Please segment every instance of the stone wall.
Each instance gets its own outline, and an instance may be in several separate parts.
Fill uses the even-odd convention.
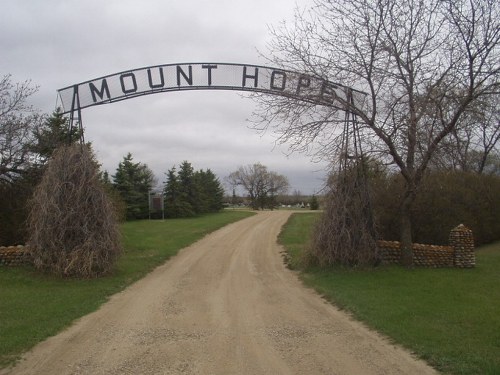
[[[414,256],[413,260],[415,266],[434,268],[441,267],[454,267],[454,249],[450,246],[441,246],[418,244],[413,244],[413,248]],[[382,262],[386,264],[399,264],[401,252],[401,243],[397,241],[378,241],[378,245],[382,255]]]
[[[449,238],[449,246],[441,246],[418,244],[413,244],[414,262],[415,266],[431,268],[446,267],[467,268],[471,268],[475,266],[475,258],[473,237],[471,229],[469,229],[462,224],[451,230]],[[378,245],[382,255],[382,262],[386,264],[400,264],[401,244],[397,241],[378,241]]]
[[[414,258],[414,266],[433,268],[445,267],[468,268],[475,267],[475,260],[474,245],[472,231],[461,224],[450,231],[449,246],[441,246],[418,244],[413,244]],[[30,259],[24,246],[20,246],[0,247],[0,265],[13,266],[30,263]],[[399,264],[401,251],[401,244],[397,241],[378,241],[378,245],[382,255],[382,263],[389,264]]]
[[[30,263],[30,259],[24,246],[20,245],[18,246],[0,247],[0,266],[16,266],[28,263]]]

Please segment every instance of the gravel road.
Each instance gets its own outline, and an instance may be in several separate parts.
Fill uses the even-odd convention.
[[[434,370],[329,304],[311,290],[303,287],[294,273],[285,268],[276,239],[281,227],[289,217],[290,212],[275,211],[261,213],[223,228],[182,251],[176,256],[124,291],[114,296],[96,312],[83,317],[62,333],[36,346],[9,374],[90,374],[94,375],[129,374],[232,374],[309,374],[357,374],[437,374]]]

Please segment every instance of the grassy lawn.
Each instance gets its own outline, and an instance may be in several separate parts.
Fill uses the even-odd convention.
[[[225,211],[221,213],[207,215],[197,218],[160,221],[145,221],[127,222],[122,225],[124,252],[117,265],[114,273],[109,276],[93,280],[62,279],[36,273],[31,267],[14,268],[0,267],[0,369],[12,363],[25,351],[46,338],[55,334],[78,318],[95,310],[112,295],[143,276],[170,257],[176,254],[178,250],[194,242],[209,233],[227,224],[252,215],[252,213],[243,211]]]
[[[340,307],[350,312],[355,317],[411,350],[443,373],[460,374],[500,374],[500,242],[478,248],[476,255],[476,268],[471,270],[449,269],[418,269],[408,270],[393,266],[385,266],[374,269],[359,269],[355,270],[342,268],[300,270],[303,281]],[[279,240],[289,249],[291,267],[299,268],[299,258],[309,235],[316,214],[294,215],[284,228]]]

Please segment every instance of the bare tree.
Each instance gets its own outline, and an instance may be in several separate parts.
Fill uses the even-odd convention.
[[[23,173],[30,164],[31,146],[34,141],[33,133],[38,126],[40,126],[41,118],[31,106],[27,104],[27,99],[37,91],[37,87],[33,86],[29,80],[18,84],[12,84],[10,75],[7,75],[0,79],[0,180],[3,182],[10,182],[17,176]]]
[[[493,96],[480,101],[474,106],[473,110],[468,111],[460,120],[456,127],[443,141],[437,151],[436,156],[432,162],[437,168],[445,169],[460,170],[468,172],[496,174],[500,174],[500,163],[499,165],[500,152],[498,148],[498,144],[500,140],[500,96]]]
[[[476,102],[499,92],[500,58],[500,3],[495,0],[316,0],[310,9],[297,11],[294,25],[284,24],[272,30],[273,40],[269,46],[271,61],[283,69],[300,70],[315,77],[336,81],[367,93],[365,102],[346,100],[350,95],[329,95],[336,101],[329,104],[321,97],[321,105],[280,96],[258,96],[260,108],[256,114],[260,129],[274,128],[278,132],[280,141],[289,144],[292,150],[308,151],[334,162],[342,157],[342,136],[345,119],[343,111],[348,110],[361,121],[360,136],[364,149],[394,165],[404,177],[406,188],[400,203],[401,240],[403,244],[401,263],[410,266],[413,260],[410,211],[423,176],[440,143],[455,130],[461,119]]]
[[[276,203],[275,200],[278,194],[284,194],[288,191],[289,185],[288,179],[284,176],[272,171],[268,171],[267,167],[259,163],[251,165],[239,167],[237,171],[231,173],[227,178],[232,187],[238,186],[242,186],[249,196],[251,203],[253,209],[263,209],[267,207],[274,208]]]

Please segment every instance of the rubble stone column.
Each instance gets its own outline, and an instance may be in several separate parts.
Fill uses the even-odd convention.
[[[454,251],[454,267],[459,268],[471,268],[475,267],[475,258],[474,247],[473,234],[471,230],[464,225],[461,224],[456,227],[450,231],[449,240],[449,244],[453,247]]]

